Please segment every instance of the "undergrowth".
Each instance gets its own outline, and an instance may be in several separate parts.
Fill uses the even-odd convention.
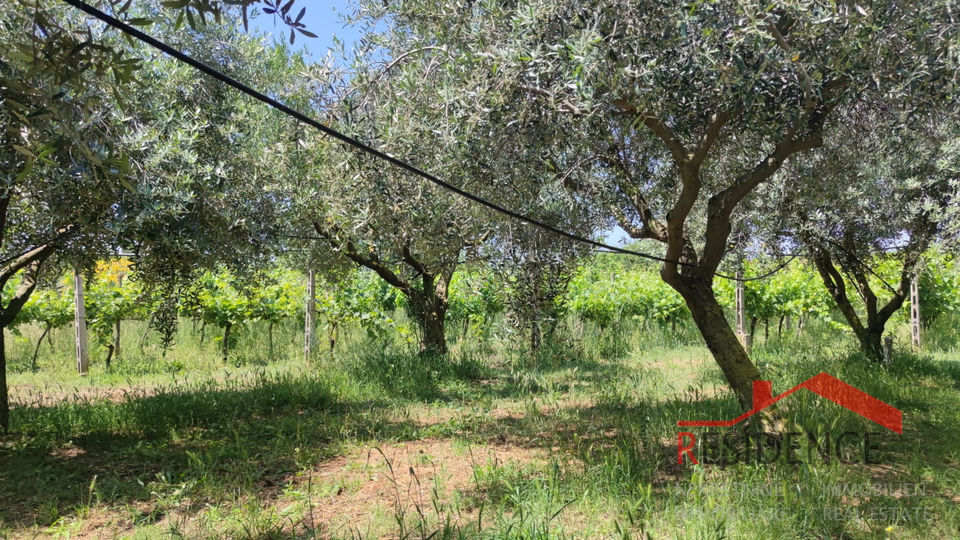
[[[904,411],[904,433],[876,435],[878,464],[825,462],[815,453],[796,465],[785,461],[708,464],[677,464],[678,420],[722,420],[741,412],[706,350],[692,341],[693,329],[626,324],[600,332],[565,329],[535,356],[466,338],[452,344],[448,357],[422,356],[408,343],[347,331],[333,352],[322,350],[310,364],[304,362],[296,328],[278,326],[274,337],[283,353],[276,359],[265,358],[255,324],[241,333],[232,364],[220,363],[216,344],[184,327],[178,347],[164,354],[148,339],[141,356],[135,342],[107,373],[95,362],[87,379],[71,374],[66,336],[55,336],[53,351],[45,345],[39,374],[23,369],[23,344],[11,345],[14,431],[0,442],[0,537],[65,537],[83,534],[136,538],[483,538],[487,539],[606,538],[947,538],[960,536],[960,391],[960,358],[953,348],[912,352],[900,345],[891,365],[868,364],[847,337],[811,323],[799,337],[793,330],[758,340],[751,355],[778,394],[824,371]],[[416,440],[427,446],[449,440],[466,448],[459,460],[471,471],[456,488],[414,471],[387,469],[355,477],[317,474],[332,458],[369,455],[372,449]],[[835,437],[842,432],[884,432],[881,427],[811,393],[802,392],[782,402],[775,429]],[[357,496],[378,475],[388,475],[395,502],[364,507]],[[871,484],[922,486],[918,493],[841,494],[843,487]],[[520,448],[536,458],[500,461],[473,458],[480,448]],[[333,516],[317,512],[332,501],[359,505],[361,516]],[[693,452],[701,457],[710,455],[708,430],[703,429]],[[856,457],[860,449],[850,447],[844,457]],[[930,343],[950,343],[950,339],[932,337]],[[405,488],[417,481],[416,497]]]

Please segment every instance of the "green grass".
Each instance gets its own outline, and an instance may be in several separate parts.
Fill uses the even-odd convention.
[[[823,370],[903,410],[905,434],[882,438],[881,466],[829,462],[680,466],[675,462],[678,419],[727,419],[740,413],[716,366],[690,328],[666,329],[623,326],[602,332],[570,325],[532,359],[510,342],[456,343],[449,358],[419,357],[409,344],[370,338],[360,331],[347,332],[334,354],[322,350],[310,365],[303,363],[299,331],[291,324],[275,329],[275,358],[268,358],[265,329],[254,325],[240,331],[228,365],[219,361],[219,343],[184,324],[177,346],[164,356],[151,337],[140,354],[137,323],[128,323],[126,354],[106,373],[97,350],[87,378],[73,375],[69,334],[55,335],[53,348],[44,345],[38,374],[28,371],[31,343],[10,339],[11,384],[19,403],[13,413],[14,433],[0,441],[0,537],[245,538],[588,538],[960,538],[960,355],[949,339],[928,332],[931,350],[916,355],[902,348],[890,366],[867,365],[846,336],[811,324],[801,337],[791,332],[758,339],[752,356],[778,393]],[[883,429],[810,393],[799,393],[780,409],[784,428],[819,432],[878,431]],[[824,486],[900,481],[923,484],[923,497],[857,496],[844,499]],[[891,515],[860,520],[848,513],[852,507],[865,516],[891,508],[922,509],[932,522]],[[403,448],[420,448],[408,464],[398,457]],[[336,503],[360,516],[333,516]],[[505,459],[484,457],[490,451],[505,452]],[[381,481],[377,497],[365,485]]]

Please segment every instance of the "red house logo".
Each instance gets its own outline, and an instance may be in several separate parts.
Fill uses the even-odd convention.
[[[902,435],[902,412],[894,407],[826,373],[822,372],[774,398],[772,394],[772,381],[753,381],[753,408],[733,420],[725,421],[678,421],[679,427],[730,427],[735,425],[802,388],[809,390],[823,397],[897,433]]]

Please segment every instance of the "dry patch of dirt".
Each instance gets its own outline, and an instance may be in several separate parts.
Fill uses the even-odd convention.
[[[49,526],[37,526],[9,531],[7,536],[0,536],[12,540],[23,540],[41,538],[67,538],[79,540],[92,540],[104,538],[117,538],[133,529],[129,522],[125,523],[122,514],[114,509],[101,508],[92,510],[82,519],[72,519]]]
[[[333,534],[361,530],[365,534],[378,534],[377,525],[397,527],[393,516],[403,515],[416,522],[422,515],[430,523],[449,521],[455,525],[465,526],[474,520],[476,511],[464,496],[477,490],[473,468],[510,463],[521,465],[543,460],[542,451],[510,445],[470,446],[449,440],[420,440],[380,446],[366,446],[349,455],[326,462],[309,476],[298,479],[301,489],[308,482],[312,483],[311,490],[324,495],[312,497],[312,512],[302,521],[305,525]]]

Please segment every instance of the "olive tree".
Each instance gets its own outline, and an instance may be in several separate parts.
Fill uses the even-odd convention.
[[[780,207],[767,209],[771,215],[782,214],[787,223],[788,240],[805,247],[830,296],[856,337],[865,356],[873,362],[883,361],[882,336],[887,323],[908,299],[910,284],[922,266],[924,253],[950,229],[950,219],[940,211],[956,204],[953,183],[957,156],[948,151],[957,134],[955,122],[934,117],[914,118],[908,122],[895,110],[861,104],[843,115],[830,131],[825,143],[808,161],[793,164],[779,181]],[[896,266],[889,272],[882,271],[882,266]]]
[[[279,200],[266,188],[280,172],[261,134],[277,117],[185,67],[158,56],[87,20],[60,2],[6,2],[0,8],[0,88],[3,131],[0,135],[0,257],[6,259],[0,269],[0,287],[15,281],[17,288],[0,309],[0,329],[11,324],[32,294],[43,272],[60,273],[65,265],[85,269],[121,250],[134,252],[138,279],[172,294],[199,269],[221,263],[254,265],[268,255],[273,241],[268,229]],[[164,23],[153,26],[165,38],[228,71],[246,63],[249,77],[281,94],[277,74],[264,67],[271,56],[262,42],[242,35],[235,24],[192,31],[175,31],[174,22],[150,3],[126,15],[144,25],[147,16]],[[9,428],[5,359],[0,341],[0,432]],[[156,321],[169,329],[176,320],[176,299],[170,294]]]
[[[406,297],[409,313],[421,332],[421,353],[446,353],[445,324],[448,302],[448,288],[453,274],[481,233],[462,201],[349,147],[332,144],[315,132],[296,131],[290,157],[302,175],[290,177],[285,185],[291,202],[286,220],[301,231],[299,245],[308,251],[308,259],[334,282],[344,275],[344,263],[366,268]],[[331,69],[317,68],[309,76],[318,83],[315,110],[337,120],[338,128],[391,154],[404,156],[425,166],[440,165],[437,152],[425,142],[438,143],[427,127],[405,123],[405,107],[417,107],[418,92],[391,73],[390,84],[377,75],[377,68],[358,58],[347,82],[344,75]],[[387,108],[382,96],[410,91],[405,104]],[[453,169],[449,161],[444,170]]]
[[[531,152],[556,159],[587,154],[581,166],[595,171],[585,183],[562,178],[579,196],[605,208],[631,236],[666,246],[661,278],[682,295],[703,338],[744,408],[752,407],[752,383],[761,376],[732,331],[712,287],[741,204],[778,173],[784,164],[822,145],[830,118],[856,100],[884,100],[919,109],[950,102],[956,82],[957,24],[946,1],[916,3],[874,2],[869,5],[783,0],[772,3],[602,0],[590,3],[536,0],[466,3],[443,0],[420,0],[412,2],[364,2],[363,11],[420,38],[409,50],[441,46],[452,54],[447,72],[463,72],[458,96],[475,97],[476,107],[490,110],[492,139],[526,121],[548,126],[541,137],[521,142]]]
[[[343,145],[309,143],[308,148],[323,156],[323,163],[311,172],[298,195],[299,212],[291,221],[313,220],[313,233],[325,241],[335,255],[372,271],[405,296],[409,313],[421,331],[421,353],[446,353],[445,329],[451,279],[459,266],[484,257],[482,245],[496,245],[507,237],[504,220],[485,208],[414,175],[388,165]],[[390,29],[366,37],[371,49],[360,51],[352,61],[348,82],[328,81],[327,91],[335,94],[335,102],[324,111],[342,131],[459,187],[499,204],[545,217],[549,212],[563,219],[570,218],[546,207],[574,203],[569,195],[550,186],[557,173],[546,170],[543,159],[510,140],[529,135],[521,131],[499,140],[490,140],[486,115],[474,101],[457,94],[463,71],[450,68],[451,53],[435,46],[408,51],[410,35]]]

